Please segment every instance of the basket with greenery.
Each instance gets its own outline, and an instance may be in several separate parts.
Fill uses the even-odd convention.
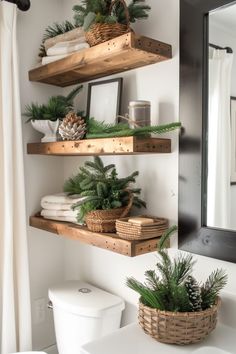
[[[132,0],[130,4],[127,6],[125,0],[82,0],[82,4],[73,6],[75,14],[74,18],[77,26],[82,26],[86,32],[86,38],[91,47],[92,46],[101,43],[131,31],[130,22],[134,22],[139,19],[144,19],[148,18],[148,11],[152,8],[145,4],[145,0]]]
[[[218,269],[211,274],[204,284],[200,284],[192,275],[194,263],[193,257],[189,254],[185,255],[181,254],[174,259],[171,258],[165,248],[165,244],[171,234],[177,230],[177,226],[172,226],[162,237],[159,244],[158,259],[156,266],[156,270],[149,270],[145,272],[146,280],[144,284],[131,277],[127,279],[127,286],[134,290],[140,295],[139,310],[139,322],[144,331],[160,342],[172,344],[189,344],[198,342],[202,340],[216,327],[217,319],[217,313],[220,302],[219,297],[219,292],[226,284],[227,280],[227,276],[223,270]]]
[[[74,106],[73,102],[75,98],[79,93],[82,89],[83,85],[79,85],[74,89],[66,96],[59,95],[57,96],[53,96],[48,100],[47,104],[32,103],[26,106],[24,115],[28,118],[27,122],[38,120],[46,120],[55,121],[63,119],[69,112],[73,110]]]
[[[119,178],[114,164],[104,166],[101,158],[97,156],[94,160],[85,162],[85,166],[80,168],[79,173],[65,182],[64,191],[70,194],[78,194],[85,198],[72,206],[74,210],[78,209],[78,216],[77,218],[79,222],[85,220],[88,228],[93,231],[100,232],[114,232],[116,219],[126,216],[129,212],[132,206],[139,207],[146,207],[146,203],[138,197],[141,192],[141,188],[131,188],[130,185],[136,182],[136,177],[139,175],[137,171],[124,178]]]

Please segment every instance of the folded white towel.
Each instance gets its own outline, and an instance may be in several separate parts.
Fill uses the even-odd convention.
[[[80,38],[85,38],[85,33],[82,27],[80,27],[73,30],[62,34],[52,38],[47,39],[44,43],[46,50],[51,47],[57,43],[61,42],[66,41],[74,40]]]
[[[41,203],[47,202],[48,203],[56,203],[69,204],[73,204],[77,202],[82,199],[79,195],[71,195],[71,196],[66,193],[59,193],[57,194],[44,196],[41,200]]]
[[[49,210],[43,209],[41,212],[41,216],[48,216],[53,217],[51,216],[62,217],[71,217],[76,218],[78,211],[68,210],[67,211],[63,210]]]
[[[79,42],[79,40],[75,40],[77,41],[73,41],[58,43],[56,44],[52,47],[47,50],[47,56],[56,56],[68,54],[72,54],[72,53],[86,49],[90,47],[88,43],[84,40],[83,42]]]
[[[63,211],[67,211],[71,210],[71,206],[75,203],[74,202],[70,203],[51,203],[43,201],[41,203],[41,207],[44,209],[48,210],[61,211],[59,210]]]
[[[64,58],[70,55],[71,54],[65,54],[63,55],[57,55],[48,57],[48,56],[42,58],[42,65],[46,65],[50,63]]]
[[[69,217],[65,217],[49,216],[44,216],[45,219],[58,221],[67,222],[74,223],[80,225],[82,225],[82,223],[78,223],[76,219],[77,218]]]

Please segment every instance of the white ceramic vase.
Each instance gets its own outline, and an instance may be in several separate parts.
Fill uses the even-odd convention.
[[[59,125],[59,119],[55,121],[45,120],[32,120],[31,123],[34,129],[44,134],[44,136],[41,140],[41,142],[53,142],[57,141],[57,133]]]

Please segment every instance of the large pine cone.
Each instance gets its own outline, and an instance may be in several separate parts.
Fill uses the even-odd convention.
[[[84,137],[86,130],[86,125],[83,119],[79,116],[77,116],[75,112],[69,112],[63,120],[59,127],[59,133],[63,140],[80,140]]]

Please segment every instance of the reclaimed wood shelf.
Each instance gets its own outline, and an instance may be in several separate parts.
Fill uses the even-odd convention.
[[[30,217],[30,226],[39,229],[46,231],[65,237],[69,239],[81,241],[83,243],[87,244],[121,254],[125,256],[133,257],[152,252],[156,251],[157,249],[160,238],[153,238],[148,240],[136,241],[130,241],[119,238],[116,234],[107,234],[91,232],[85,227],[70,223],[56,221],[50,220],[45,219],[38,214],[35,216]]]
[[[137,35],[132,32],[118,37],[98,45],[73,54],[65,58],[49,64],[41,66],[29,71],[29,77],[30,81],[39,82],[64,87],[75,84],[85,82],[113,74],[122,72],[148,65],[157,63],[172,58],[172,47],[168,44],[146,37]]]
[[[31,143],[27,144],[27,154],[52,155],[77,156],[106,155],[127,155],[140,154],[163,153],[171,153],[171,139],[147,138],[139,138],[131,136],[131,137],[114,138],[92,139],[88,139],[76,141],[65,141],[46,143]]]

